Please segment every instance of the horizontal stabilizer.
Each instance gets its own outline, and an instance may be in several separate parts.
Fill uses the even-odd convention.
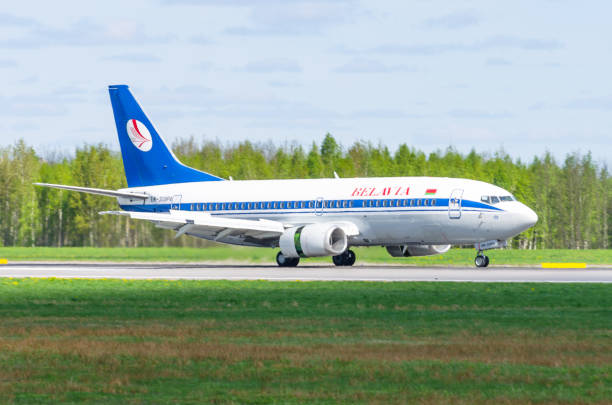
[[[59,189],[63,189],[80,192],[99,195],[114,197],[132,198],[139,199],[146,199],[150,197],[145,194],[122,191],[110,190],[95,188],[79,187],[75,186],[63,185],[44,183],[34,183],[34,185]]]

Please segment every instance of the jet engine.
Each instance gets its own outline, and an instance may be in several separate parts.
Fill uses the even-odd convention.
[[[399,246],[385,246],[389,254],[394,257],[426,256],[433,255],[441,254],[446,252],[450,249],[451,245],[403,245]]]
[[[347,236],[343,229],[337,225],[325,223],[320,223],[286,229],[281,236],[279,242],[279,246],[283,255],[288,258],[303,257],[328,256],[334,256],[339,255],[347,249]]]

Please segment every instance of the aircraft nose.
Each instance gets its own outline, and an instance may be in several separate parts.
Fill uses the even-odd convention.
[[[525,205],[523,205],[520,214],[520,221],[523,229],[527,229],[533,226],[537,223],[538,219],[538,215],[530,208]]]
[[[525,219],[529,227],[531,227],[535,225],[536,224],[538,220],[538,216],[531,208],[527,207],[527,212],[525,215]]]

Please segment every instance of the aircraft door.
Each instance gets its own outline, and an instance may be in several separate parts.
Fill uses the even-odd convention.
[[[320,216],[323,214],[324,204],[324,200],[322,197],[318,197],[315,201],[315,207],[314,211],[315,215]]]
[[[182,195],[178,194],[172,196],[171,209],[174,210],[180,210],[181,207],[181,203]]]
[[[462,203],[462,197],[464,190],[462,189],[454,189],[451,194],[449,200],[449,219],[458,219],[461,217]]]

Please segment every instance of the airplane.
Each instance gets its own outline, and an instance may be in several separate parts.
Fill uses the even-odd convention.
[[[176,237],[186,235],[229,244],[274,248],[279,248],[275,261],[282,267],[298,266],[300,258],[330,256],[336,266],[352,266],[356,260],[353,246],[383,246],[393,258],[444,254],[453,245],[474,245],[477,253],[474,262],[477,267],[487,267],[490,262],[485,250],[505,247],[509,239],[533,226],[538,220],[536,213],[503,188],[480,181],[457,178],[424,177],[344,178],[273,180],[227,180],[184,165],[177,159],[141,108],[127,85],[110,85],[109,91],[128,187],[123,189],[113,190],[43,183],[35,185],[115,197],[121,210],[99,213],[106,215],[119,215],[152,222],[158,227],[176,231]]]

